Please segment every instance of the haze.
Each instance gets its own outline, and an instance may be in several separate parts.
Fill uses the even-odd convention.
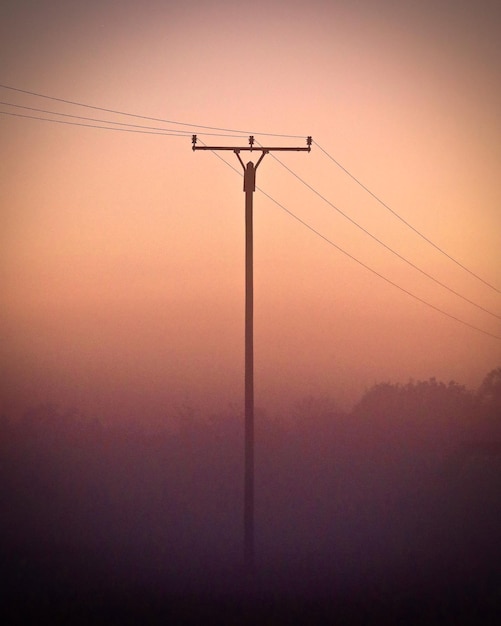
[[[499,440],[499,367],[501,363],[501,117],[501,14],[495,2],[302,2],[209,0],[89,2],[3,2],[0,11],[0,283],[0,402],[4,514],[1,533],[15,612],[23,605],[40,622],[39,605],[68,616],[57,598],[103,598],[118,585],[123,614],[130,598],[177,597],[213,583],[223,595],[240,584],[241,513],[244,368],[244,198],[240,165],[232,152],[219,153],[236,172],[210,153],[191,151],[191,133],[209,145],[246,145],[251,133],[263,145],[303,146],[313,136],[312,153],[286,153],[266,156],[258,169],[254,209],[254,329],[257,451],[257,537],[259,573],[265,593],[284,592],[293,605],[297,594],[354,599],[359,620],[374,597],[387,614],[395,592],[405,606],[408,588],[419,605],[422,582],[442,609],[450,600],[457,618],[462,612],[450,588],[490,609],[498,585],[499,450],[476,445]],[[467,469],[455,462],[466,449]],[[305,608],[305,623],[313,624],[311,608]]]

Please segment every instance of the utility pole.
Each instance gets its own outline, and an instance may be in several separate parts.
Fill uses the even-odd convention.
[[[197,135],[192,135],[192,151],[201,150],[218,151],[222,150],[234,152],[242,166],[244,172],[245,212],[245,459],[244,482],[244,561],[247,572],[252,574],[254,570],[254,364],[253,341],[253,195],[256,185],[256,170],[267,153],[275,151],[311,152],[312,137],[307,137],[307,147],[254,147],[254,136],[249,136],[249,145],[241,147],[219,146],[197,146]],[[251,160],[245,165],[240,155],[242,151],[257,151],[262,153],[255,165]]]

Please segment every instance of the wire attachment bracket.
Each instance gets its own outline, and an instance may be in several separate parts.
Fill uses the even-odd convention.
[[[306,147],[271,146],[255,146],[255,137],[252,135],[249,136],[249,144],[246,146],[207,146],[205,145],[201,146],[197,145],[197,135],[192,135],[192,147],[193,151],[198,150],[207,150],[218,151],[222,150],[227,151],[232,151],[236,153],[242,151],[253,151],[258,150],[262,152],[283,151],[310,152],[312,144],[312,137],[308,136],[306,140]]]

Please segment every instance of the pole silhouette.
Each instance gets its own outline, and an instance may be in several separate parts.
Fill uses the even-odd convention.
[[[254,569],[255,556],[254,551],[254,361],[253,338],[253,196],[256,186],[256,172],[265,155],[272,151],[311,151],[312,137],[307,137],[307,147],[254,147],[254,136],[249,136],[249,145],[241,147],[219,146],[197,146],[197,135],[192,135],[192,150],[209,150],[214,151],[229,150],[234,152],[243,168],[244,176],[243,189],[245,193],[245,435],[244,492],[244,564],[248,573],[252,573]],[[255,165],[251,160],[245,165],[240,155],[240,151],[260,151],[261,154]]]

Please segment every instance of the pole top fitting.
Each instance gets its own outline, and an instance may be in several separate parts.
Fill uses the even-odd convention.
[[[312,136],[308,136],[307,138],[307,142],[308,150],[309,151],[311,150],[312,140]]]
[[[250,135],[252,136],[249,136],[249,143],[251,151],[252,151],[254,144],[254,136]]]
[[[192,149],[195,150],[195,146],[197,141],[197,135],[195,134],[193,135],[192,136]]]

